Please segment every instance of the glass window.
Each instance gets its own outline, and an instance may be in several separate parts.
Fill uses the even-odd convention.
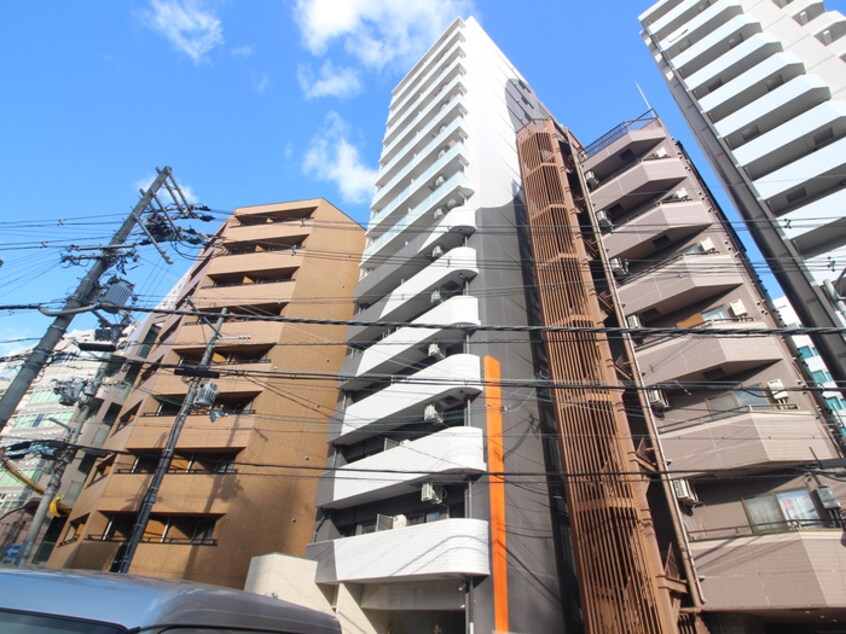
[[[770,405],[770,401],[768,391],[762,388],[747,388],[747,389],[732,391],[721,394],[706,400],[714,418],[722,418],[758,409],[767,409]]]
[[[842,400],[838,397],[829,397],[825,399],[829,408],[833,411],[840,411],[844,409],[844,404]]]
[[[823,370],[820,370],[812,372],[812,378],[815,383],[820,384],[827,382],[832,380],[832,376],[827,372]]]
[[[809,491],[805,489],[800,489],[744,499],[744,504],[751,523],[755,531],[761,533],[780,532],[802,528],[814,528],[823,526],[821,519]]]
[[[714,308],[710,309],[701,313],[703,320],[708,321],[727,321],[731,319],[730,316],[725,308],[721,306]]]
[[[802,346],[798,348],[800,355],[803,359],[809,359],[817,356],[815,349],[809,346]]]

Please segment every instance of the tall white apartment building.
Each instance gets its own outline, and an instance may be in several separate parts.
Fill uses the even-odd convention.
[[[315,538],[306,555],[316,561],[316,583],[337,589],[335,606],[343,623],[356,614],[357,631],[435,632],[494,631],[566,631],[563,612],[574,618],[578,609],[562,604],[562,597],[576,596],[572,573],[565,572],[566,535],[561,534],[563,503],[547,476],[552,435],[541,423],[539,395],[527,381],[535,375],[529,333],[479,331],[484,325],[527,325],[528,308],[524,295],[521,184],[515,144],[515,131],[544,111],[522,77],[474,20],[456,20],[393,91],[356,299],[358,320],[385,324],[354,326],[348,332],[349,356],[341,371],[342,402],[330,440],[331,466],[318,492],[319,515]]]
[[[822,0],[661,0],[641,15],[642,36],[697,139],[801,319],[808,326],[840,326],[843,318],[835,309],[837,296],[846,291],[846,224],[843,212],[846,201],[846,37],[846,18],[838,11],[827,11]],[[846,380],[846,346],[841,336],[815,337],[816,344],[836,379]]]

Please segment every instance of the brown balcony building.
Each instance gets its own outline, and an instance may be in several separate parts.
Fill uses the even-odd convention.
[[[843,524],[839,500],[846,498],[846,485],[836,477],[843,453],[790,343],[777,333],[780,323],[743,247],[680,145],[652,112],[624,123],[586,147],[550,119],[531,122],[517,135],[538,286],[540,324],[549,326],[608,327],[609,333],[545,334],[550,379],[564,387],[551,390],[562,444],[563,472],[592,473],[602,485],[570,479],[567,494],[587,631],[712,632],[815,632],[842,619],[846,611],[846,580],[842,548]],[[624,567],[616,582],[595,569]],[[601,506],[610,509],[604,521],[597,511]],[[548,226],[556,226],[559,235],[550,238]],[[647,599],[630,601],[635,591]]]
[[[352,291],[358,276],[358,264],[364,244],[364,231],[359,225],[323,199],[239,208],[224,224],[198,260],[145,326],[156,342],[148,356],[135,358],[134,384],[106,442],[107,454],[96,462],[66,524],[66,529],[49,562],[49,566],[109,570],[131,531],[142,500],[188,388],[188,378],[174,371],[198,364],[211,334],[214,315],[224,309],[233,317],[225,321],[214,348],[210,370],[219,373],[217,398],[211,408],[191,410],[129,572],[243,587],[251,556],[268,552],[302,555],[311,538],[317,480],[311,468],[321,468],[325,459],[325,436],[336,401],[335,377],[344,359],[343,327],[286,322],[283,318],[346,320],[353,315]],[[191,313],[193,307],[207,314],[206,320],[190,314],[168,314],[168,309]]]

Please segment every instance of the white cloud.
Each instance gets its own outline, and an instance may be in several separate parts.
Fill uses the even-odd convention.
[[[230,52],[234,57],[238,57],[245,58],[252,56],[254,52],[253,46],[247,45],[243,46],[237,47],[231,49]]]
[[[468,15],[474,8],[473,0],[376,0],[297,0],[294,10],[294,18],[300,29],[306,46],[313,54],[323,54],[331,40],[341,39],[346,50],[366,66],[377,69],[393,63],[406,66],[418,58],[456,17]]]
[[[253,89],[259,94],[264,94],[271,84],[270,77],[266,74],[263,73],[258,76],[253,76],[252,81]]]
[[[330,112],[326,115],[324,128],[311,140],[303,164],[304,171],[319,180],[334,182],[339,189],[343,202],[356,203],[366,202],[372,195],[378,170],[367,167],[360,158],[358,149],[348,140],[349,126],[336,112]]]
[[[202,0],[151,0],[151,11],[146,12],[145,17],[148,26],[162,35],[177,49],[190,56],[196,65],[202,62],[210,51],[223,43],[223,28],[220,20],[214,12],[203,4]]]
[[[298,83],[307,99],[329,96],[344,98],[348,98],[357,94],[361,91],[362,87],[358,74],[353,68],[343,67],[335,67],[330,60],[326,60],[320,69],[317,78],[310,67],[301,65],[298,69]]]

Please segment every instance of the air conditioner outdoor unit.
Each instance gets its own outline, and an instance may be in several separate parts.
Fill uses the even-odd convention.
[[[680,188],[673,193],[673,197],[678,200],[685,200],[689,198],[687,190],[684,188]]]
[[[443,217],[444,215],[444,209],[441,207],[439,207],[435,209],[433,213],[435,220],[437,220]]]
[[[669,407],[669,403],[663,391],[659,389],[649,389],[646,393],[648,402],[653,411],[661,412]]]
[[[434,182],[434,187],[438,187],[442,185],[445,181],[446,180],[443,174],[439,174],[436,178]]]
[[[438,153],[438,158],[442,158],[447,151],[447,148],[441,148]]]
[[[668,156],[668,153],[666,149],[662,147],[663,148],[659,148],[655,153],[654,151],[653,157],[657,159],[664,158]]]
[[[594,189],[599,185],[599,181],[593,171],[587,171],[584,176],[585,176],[585,181],[589,188]]]
[[[432,259],[436,259],[440,257],[444,253],[443,249],[439,244],[432,249],[431,256]]]
[[[698,243],[700,247],[703,252],[707,253],[715,251],[715,246],[713,240],[710,238],[705,238]]]
[[[609,262],[612,274],[616,277],[624,277],[628,272],[628,268],[627,264],[624,259],[618,258],[612,258]]]
[[[674,492],[676,497],[679,502],[688,506],[693,506],[698,502],[698,498],[692,487],[687,479],[673,479],[672,482]]]
[[[406,514],[399,514],[394,516],[393,521],[393,528],[396,529],[406,527],[408,523]]]
[[[598,225],[601,229],[606,230],[612,229],[613,225],[605,211],[598,211],[595,216]]]
[[[789,394],[786,390],[783,381],[780,379],[775,379],[767,382],[767,386],[771,394],[771,396],[774,400],[779,402],[787,400],[789,398]]]
[[[443,417],[441,413],[438,409],[434,404],[430,404],[425,407],[423,416],[424,422],[430,423],[434,423],[438,424],[443,423]]]
[[[626,323],[629,328],[642,328],[643,324],[641,319],[639,315],[634,314],[626,317]]]
[[[391,530],[395,525],[395,517],[390,515],[382,514],[377,514],[376,519],[376,531]]]
[[[424,482],[421,489],[421,501],[428,502],[435,504],[439,504],[443,501],[444,495],[444,490],[442,485],[430,482]]]
[[[445,353],[441,345],[433,342],[429,344],[428,349],[428,356],[440,360],[445,357]]]
[[[442,297],[440,290],[436,289],[431,292],[430,299],[430,303],[442,303],[443,300]]]
[[[728,308],[731,315],[736,318],[741,318],[747,316],[748,312],[742,300],[737,299],[729,303]]]

